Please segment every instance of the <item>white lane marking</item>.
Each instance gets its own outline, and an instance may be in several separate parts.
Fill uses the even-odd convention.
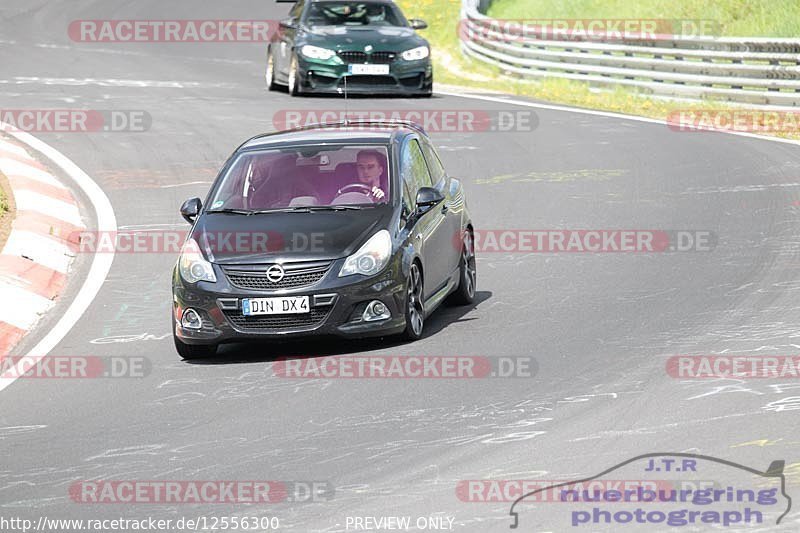
[[[69,247],[55,240],[41,234],[27,231],[13,230],[10,234],[3,250],[3,255],[8,255],[27,258],[37,263],[64,274],[68,272],[70,263],[76,254]]]
[[[235,84],[227,83],[216,83],[185,81],[155,80],[111,79],[82,78],[20,77],[15,77],[10,80],[6,79],[0,80],[0,84],[9,84],[16,85],[35,84],[65,86],[85,86],[90,85],[104,87],[162,88],[210,88],[233,89],[239,87]]]
[[[437,90],[436,94],[447,96],[486,101],[519,106],[575,113],[612,118],[629,120],[646,123],[657,124],[667,126],[667,120],[656,119],[603,111],[574,108],[549,104],[542,104],[533,102],[523,101],[507,97],[498,97]],[[769,137],[752,133],[745,132],[723,131],[713,133],[719,133],[793,145],[800,146],[800,140],[785,139],[774,137]],[[672,132],[677,134],[682,132]]]
[[[94,300],[101,288],[112,265],[115,253],[95,254],[86,279],[75,297],[58,321],[42,339],[27,353],[26,357],[38,360],[46,356],[71,330]],[[98,231],[115,232],[117,228],[115,215],[109,199],[95,181],[69,159],[54,148],[25,132],[9,132],[18,140],[47,158],[69,176],[88,198],[96,213]],[[0,376],[0,391],[4,390],[13,383],[24,368],[11,369],[11,376],[5,375]],[[0,123],[0,128],[8,126]]]
[[[13,153],[27,158],[33,160],[33,158],[29,155],[25,149],[17,145],[0,140],[0,152]]]
[[[51,217],[59,219],[75,226],[84,226],[77,205],[72,204],[32,191],[24,189],[16,189],[14,195],[17,209],[21,211],[35,211]]]
[[[0,282],[0,301],[7,302],[13,302],[13,304],[0,306],[0,321],[4,322],[23,330],[30,330],[40,318],[42,313],[46,312],[54,304],[51,300],[22,288],[8,283]]]
[[[45,184],[63,189],[66,188],[53,176],[47,172],[22,162],[17,161],[7,158],[0,158],[0,169],[7,175],[16,175],[38,181]]]

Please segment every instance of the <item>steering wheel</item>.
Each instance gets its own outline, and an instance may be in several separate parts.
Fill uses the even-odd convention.
[[[341,195],[346,192],[350,189],[360,189],[353,192],[359,192],[364,194],[368,196],[372,196],[372,188],[367,185],[360,183],[353,183],[342,188],[338,190],[337,195]]]

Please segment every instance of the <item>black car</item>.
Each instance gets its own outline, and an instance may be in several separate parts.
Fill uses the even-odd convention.
[[[470,304],[476,296],[476,266],[473,243],[474,231],[461,182],[446,172],[429,138],[419,126],[405,122],[350,122],[312,126],[254,137],[238,148],[223,167],[203,205],[199,198],[189,199],[180,212],[193,225],[173,274],[173,330],[176,348],[185,359],[213,355],[219,344],[254,339],[278,339],[326,334],[357,338],[400,334],[411,340],[421,337],[424,320],[446,299],[456,304]]]
[[[299,0],[291,9],[289,18],[282,21],[276,38],[268,45],[265,77],[267,86],[271,91],[278,85],[285,85],[293,96],[305,93],[342,93],[346,87],[348,93],[394,93],[427,97],[432,94],[433,76],[429,43],[414,31],[428,27],[424,21],[415,19],[407,20],[399,8],[390,0],[353,1],[349,0]]]

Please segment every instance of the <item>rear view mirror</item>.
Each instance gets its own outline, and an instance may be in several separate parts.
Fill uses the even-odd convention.
[[[418,30],[422,30],[428,28],[428,24],[423,20],[419,19],[410,19],[409,22],[411,26],[412,29]]]
[[[202,201],[198,198],[192,198],[185,201],[181,207],[180,212],[182,216],[185,220],[191,224],[193,224],[195,219],[199,213],[202,207]]]

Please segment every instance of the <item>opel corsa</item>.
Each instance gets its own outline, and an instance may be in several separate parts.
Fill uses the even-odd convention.
[[[413,341],[422,335],[425,320],[444,300],[461,305],[473,303],[476,287],[476,265],[473,242],[474,231],[461,181],[448,175],[426,133],[416,124],[391,122],[354,122],[318,125],[254,137],[238,148],[224,166],[203,203],[198,197],[185,201],[180,214],[193,225],[173,273],[173,330],[176,349],[183,358],[211,357],[221,343],[329,334],[353,338],[399,335]]]

